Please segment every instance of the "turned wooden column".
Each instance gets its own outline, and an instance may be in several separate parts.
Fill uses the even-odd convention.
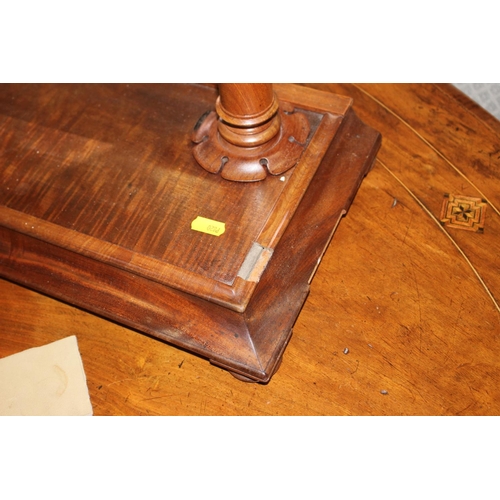
[[[216,102],[216,111],[219,117],[218,130],[221,136],[230,143],[242,147],[253,147],[263,145],[277,135],[280,129],[280,117],[278,113],[279,105],[278,100],[273,91],[272,84],[242,84],[227,83],[219,85],[219,96]]]
[[[206,170],[231,181],[248,182],[264,180],[268,174],[280,175],[296,165],[306,145],[310,129],[310,125],[306,116],[291,109],[285,113],[271,84],[251,83],[224,83],[218,85],[219,93],[215,103],[215,111],[206,114],[200,119],[195,128],[192,139],[195,144],[193,151],[196,161]]]

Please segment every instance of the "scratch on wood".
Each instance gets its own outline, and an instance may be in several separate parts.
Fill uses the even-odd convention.
[[[127,381],[136,380],[136,378],[129,378],[131,377],[127,378],[120,379],[105,385],[105,388],[108,388],[112,386],[113,385],[121,383]]]
[[[406,126],[421,140],[429,147],[474,188],[496,213],[500,216],[500,211],[472,181],[441,152],[426,139],[405,120],[404,119],[375,97],[357,85],[353,85],[359,90],[373,100],[384,109],[402,122]]]
[[[172,396],[169,394],[166,395],[158,396],[148,398],[144,398],[140,401],[149,401],[153,400],[166,398]]]
[[[418,282],[416,278],[415,267],[411,258],[410,256],[410,261],[412,269],[413,277],[417,294],[417,302],[419,314],[419,328],[420,332],[419,341],[419,351],[422,352],[422,319],[421,300],[419,291]]]
[[[359,360],[356,360],[356,368],[352,373],[351,371],[351,376],[355,374],[358,370],[359,366]]]
[[[465,299],[462,298],[462,300],[459,309],[458,315],[455,321],[453,329],[453,333],[454,333],[458,330],[457,329],[460,319],[463,310],[464,302],[465,304]]]
[[[411,226],[413,215],[413,213],[410,213],[410,220],[409,220],[405,235],[402,243],[405,244],[408,233]]]
[[[384,163],[378,158],[376,160],[408,193],[427,214],[436,225],[451,242],[462,256],[473,272],[481,284],[497,310],[500,314],[500,306],[497,302],[486,284],[475,267],[460,247],[456,242],[440,223],[439,221],[432,213],[418,198]]]
[[[460,410],[455,413],[456,415],[460,415],[465,412],[472,406],[476,404],[476,402],[475,400],[472,402],[464,408]]]

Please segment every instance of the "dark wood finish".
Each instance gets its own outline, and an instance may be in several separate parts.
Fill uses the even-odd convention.
[[[199,358],[122,326],[4,280],[0,280],[0,357],[75,334],[78,339],[95,415],[498,415],[500,411],[500,270],[499,265],[500,123],[453,88],[445,85],[333,84],[315,86],[322,90],[355,98],[353,108],[361,119],[384,135],[375,165],[363,182],[346,217],[342,219],[316,273],[308,297],[298,317],[280,368],[267,385],[243,383]],[[440,218],[444,193],[488,199],[482,233],[440,226]]]
[[[192,86],[86,86],[76,94],[73,86],[8,86],[3,94],[4,128],[2,183],[0,269],[5,277],[143,331],[205,357],[242,377],[266,383],[279,363],[296,318],[308,292],[310,280],[341,216],[346,212],[364,175],[371,166],[379,144],[379,135],[361,123],[350,108],[352,100],[302,88],[283,88],[284,106],[294,110],[299,107],[312,132],[304,139],[302,158],[287,176],[273,177],[260,184],[242,186],[211,175],[198,168],[190,152],[188,123],[196,123],[196,110],[214,98],[212,87]],[[52,127],[41,124],[45,102],[56,90],[59,100],[46,103],[51,116],[64,116],[61,105],[69,116],[76,116],[78,126],[62,133],[57,124],[65,126],[66,120],[53,121]],[[226,223],[226,230],[220,237],[191,230],[191,223],[199,214]],[[116,99],[128,102],[121,118],[128,122],[123,135],[119,129],[105,140],[116,119]],[[173,109],[149,123],[148,118],[167,104]],[[91,111],[97,107],[102,114],[96,124]],[[140,128],[145,134],[129,139],[129,126],[137,135]],[[89,100],[92,105],[75,112]],[[77,130],[80,143],[72,143]],[[29,123],[19,117],[31,114]],[[122,148],[128,148],[127,157],[120,154]],[[133,115],[140,110],[143,120]],[[202,104],[192,104],[196,97]],[[147,158],[139,156],[146,149]]]

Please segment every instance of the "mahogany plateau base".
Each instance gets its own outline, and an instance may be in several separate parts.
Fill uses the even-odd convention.
[[[0,276],[143,332],[209,360],[245,381],[268,382],[277,369],[316,270],[342,216],[347,212],[362,180],[372,166],[380,144],[380,135],[357,118],[349,98],[292,85],[276,85],[275,90],[285,114],[301,113],[310,126],[297,166],[280,175],[268,175],[264,182],[236,183],[201,168],[194,158],[192,137],[216,102],[217,90],[213,85],[0,85]],[[200,217],[210,221],[201,229],[191,225]]]

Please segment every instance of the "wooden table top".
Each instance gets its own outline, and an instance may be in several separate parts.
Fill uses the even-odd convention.
[[[354,108],[361,120],[382,133],[382,146],[372,171],[367,175],[347,216],[341,222],[312,283],[311,291],[297,321],[280,368],[268,385],[244,383],[206,361],[149,337],[4,280],[0,280],[0,358],[76,334],[95,415],[500,415],[500,123],[450,85],[371,84],[355,85],[320,84],[316,88],[354,97]]]

